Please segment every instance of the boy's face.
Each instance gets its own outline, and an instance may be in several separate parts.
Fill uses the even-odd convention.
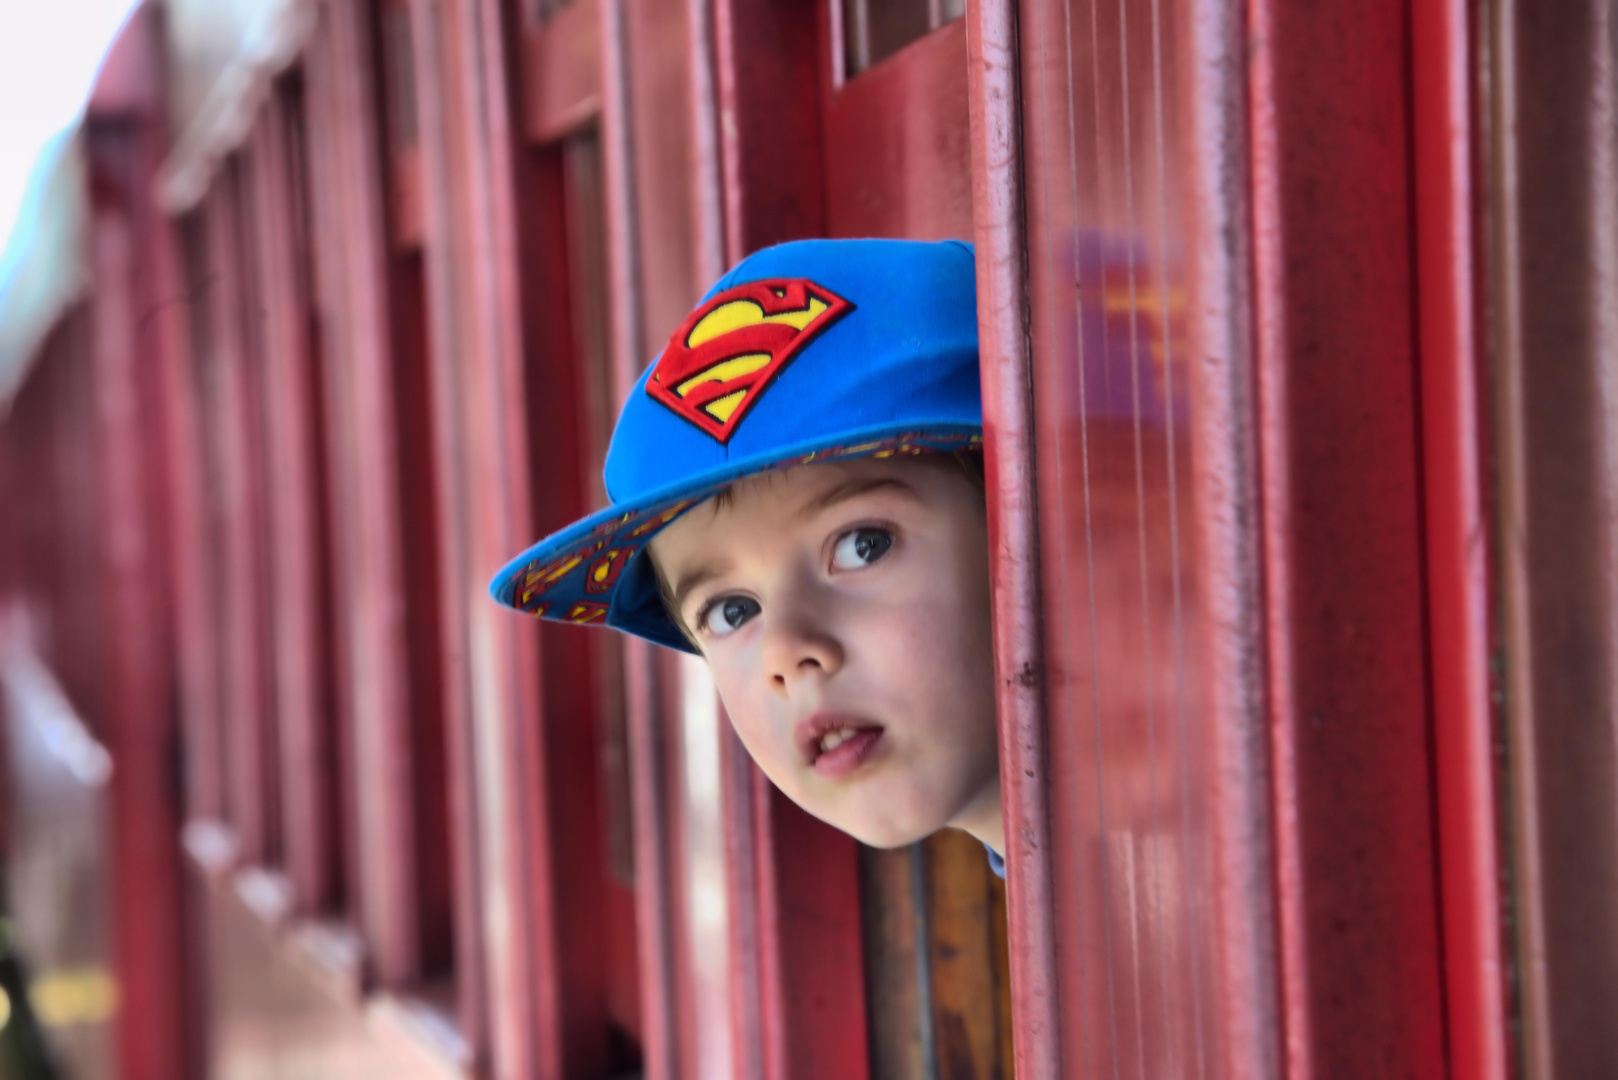
[[[677,520],[654,539],[650,553],[687,629],[709,663],[722,699],[742,742],[768,777],[801,807],[869,844],[888,847],[909,843],[950,824],[970,825],[990,814],[998,822],[999,796],[987,550],[982,490],[953,459],[930,456],[806,466],[738,481],[726,499],[710,500]]]

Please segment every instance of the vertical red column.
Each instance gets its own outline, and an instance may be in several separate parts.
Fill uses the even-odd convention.
[[[271,793],[268,767],[273,748],[265,638],[269,622],[262,602],[266,591],[260,457],[262,424],[257,392],[256,357],[248,356],[247,284],[244,280],[241,190],[236,169],[227,164],[205,205],[209,273],[213,282],[207,297],[214,334],[212,355],[202,361],[214,368],[208,381],[212,392],[204,407],[212,411],[213,453],[221,476],[218,511],[222,527],[221,603],[225,722],[228,727],[227,804],[241,859],[261,864],[272,851]]]
[[[319,420],[310,353],[307,286],[297,260],[298,224],[294,201],[301,185],[289,156],[287,106],[279,93],[268,98],[247,152],[257,194],[252,221],[243,222],[250,240],[244,253],[256,262],[263,330],[263,379],[269,552],[273,561],[273,643],[277,746],[282,782],[280,805],[285,867],[301,914],[323,911],[333,895],[337,808],[330,804],[328,776],[335,767],[326,685],[329,670],[324,649],[328,641],[321,601],[322,491],[314,456]]]
[[[193,1076],[200,1063],[187,1060],[179,838],[183,793],[176,769],[178,734],[173,704],[176,637],[167,587],[172,573],[165,407],[171,338],[143,315],[163,301],[166,279],[145,266],[142,255],[160,242],[164,225],[150,196],[161,154],[165,152],[161,42],[155,15],[135,14],[114,51],[123,94],[102,92],[92,103],[83,138],[89,173],[88,254],[96,290],[89,303],[92,412],[86,436],[96,452],[97,490],[78,494],[99,504],[102,596],[96,607],[103,620],[106,696],[105,738],[114,760],[108,826],[117,904],[110,907],[119,998],[116,1020],[117,1074],[132,1080],[163,1080]]]
[[[1512,1074],[1508,998],[1508,952],[1503,923],[1496,746],[1495,674],[1489,669],[1498,631],[1492,566],[1497,556],[1491,490],[1487,383],[1482,348],[1483,237],[1478,226],[1483,198],[1479,51],[1474,8],[1448,1],[1410,6],[1416,244],[1429,640],[1450,1076],[1457,1080],[1502,1080]]]
[[[636,891],[643,1061],[647,1080],[672,1080],[683,1075],[678,1007],[678,821],[669,811],[679,789],[675,763],[679,760],[672,722],[679,716],[667,691],[671,672],[648,643],[630,640],[624,644],[627,731],[637,886]],[[642,242],[639,223],[636,123],[642,121],[634,106],[629,5],[622,0],[598,0],[599,19],[602,152],[610,308],[609,338],[614,402],[621,402],[628,395],[647,357]]]
[[[1618,864],[1618,655],[1618,306],[1618,21],[1610,3],[1568,3],[1549,19],[1534,5],[1512,0],[1469,11],[1480,40],[1479,92],[1485,94],[1488,297],[1488,362],[1499,536],[1500,626],[1495,663],[1501,665],[1510,848],[1509,897],[1521,1073],[1537,1080],[1618,1073],[1618,1044],[1601,1019],[1618,1008],[1618,922],[1611,917]]]
[[[1018,112],[1017,12],[1015,3],[983,1],[968,7],[974,234],[978,272],[979,342],[984,403],[986,476],[993,498],[990,509],[1001,778],[1007,848],[1008,907],[1016,1074],[1025,1080],[1056,1080],[1062,1073],[1051,882],[1050,785],[1052,781],[1040,671],[1043,665],[1032,375],[1028,344],[1023,147]]]
[[[373,973],[385,987],[409,984],[421,970],[411,792],[412,761],[398,488],[385,256],[387,242],[375,95],[378,84],[368,13],[361,0],[345,0],[324,9],[308,55],[311,139],[322,307],[331,324],[333,447],[339,462],[338,504],[343,510],[336,573],[343,605],[344,657],[349,672],[347,714],[352,717],[359,866],[355,868],[359,910]]]
[[[1250,100],[1259,423],[1272,751],[1288,1056],[1293,1075],[1374,1076],[1391,1068],[1431,1076],[1446,1066],[1435,814],[1424,570],[1416,272],[1413,258],[1410,28],[1404,4],[1342,4],[1305,10],[1261,2],[1248,9],[1256,39]],[[1376,851],[1375,865],[1362,865],[1354,853]]]
[[[1241,18],[1228,4],[1028,2],[1017,5],[1015,37],[997,5],[969,5],[968,22],[977,35],[973,107],[983,339],[986,429],[1001,488],[996,511],[997,629],[1008,838],[1017,1056],[1033,1075],[1283,1076],[1261,609],[1258,479],[1249,323],[1248,205]]]
[[[444,255],[456,248],[451,239],[464,220],[454,213],[465,194],[453,185],[465,182],[457,165],[467,160],[457,141],[467,96],[477,93],[453,59],[461,56],[463,4],[418,3],[394,13],[411,19],[422,180],[422,225],[432,364],[430,382],[434,421],[434,472],[440,493],[440,615],[445,654],[443,706],[455,857],[456,957],[459,1022],[476,1067],[489,1068],[498,1040],[512,1040],[511,1026],[524,1023],[522,995],[495,993],[494,973],[520,961],[501,950],[490,950],[485,919],[488,904],[501,901],[487,892],[482,853],[485,807],[479,781],[479,739],[472,720],[473,662],[466,649],[470,611],[480,598],[467,579],[469,528],[463,491],[469,430],[462,400],[465,390],[458,357],[471,344],[465,341],[456,282],[463,275]]]

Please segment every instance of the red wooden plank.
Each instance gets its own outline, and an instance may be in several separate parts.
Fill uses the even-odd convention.
[[[582,0],[566,5],[541,24],[523,27],[520,66],[522,128],[527,138],[540,143],[555,141],[589,123],[600,113],[602,104],[600,22],[597,0]]]
[[[969,57],[973,211],[977,269],[979,343],[984,405],[985,463],[989,500],[1001,781],[1007,843],[1007,901],[1016,1073],[1025,1080],[1053,1080],[1062,1074],[1050,849],[1050,768],[1042,687],[1041,591],[1036,504],[1032,379],[1028,346],[1023,150],[1017,113],[1016,13],[1013,3],[984,1],[969,10],[966,25]]]
[[[1490,452],[1481,340],[1479,201],[1480,139],[1476,81],[1478,59],[1471,11],[1464,3],[1446,2],[1411,6],[1416,210],[1427,587],[1445,964],[1450,1076],[1458,1080],[1503,1080],[1511,1074],[1509,1026],[1495,771],[1495,713],[1490,659],[1497,633],[1491,569],[1496,557],[1488,483]]]

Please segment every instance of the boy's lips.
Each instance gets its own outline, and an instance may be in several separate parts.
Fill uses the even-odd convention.
[[[819,712],[799,722],[794,729],[794,740],[804,761],[818,774],[829,779],[837,779],[852,772],[865,762],[881,740],[883,729],[880,725],[856,716],[831,712]]]

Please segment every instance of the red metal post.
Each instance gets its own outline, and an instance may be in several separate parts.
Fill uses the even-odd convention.
[[[637,929],[640,966],[642,1055],[647,1080],[672,1080],[680,1075],[676,996],[675,830],[668,817],[671,794],[668,764],[670,757],[655,647],[637,640],[625,644],[624,660],[636,874]],[[624,0],[597,0],[600,17],[602,133],[610,295],[612,379],[617,402],[627,398],[645,360],[640,234],[636,201],[635,114],[629,50],[629,28]]]
[[[989,509],[1000,743],[1000,769],[1005,825],[1016,1075],[1027,1080],[1055,1080],[1062,1075],[1054,913],[1050,876],[1050,771],[1043,694],[1043,661],[1032,382],[1029,353],[1024,192],[1015,5],[1009,0],[978,0],[967,7],[974,228],[978,274],[978,326],[984,403],[985,465],[991,499]]]
[[[222,629],[225,724],[227,728],[227,809],[242,860],[259,864],[272,854],[273,808],[269,763],[274,752],[267,666],[269,620],[265,606],[267,562],[262,524],[261,414],[256,377],[257,357],[250,355],[248,310],[251,300],[244,274],[243,201],[237,169],[227,164],[207,201],[208,266],[213,282],[207,297],[214,332],[213,354],[202,361],[214,369],[206,381],[213,391],[205,406],[212,411],[214,443],[206,451],[216,456],[222,504],[215,509],[223,525],[222,614],[226,624]]]
[[[187,265],[180,222],[165,220],[154,232],[150,249],[152,277],[165,301],[151,315],[162,384],[163,444],[168,462],[165,483],[169,518],[166,525],[180,714],[183,734],[186,781],[185,813],[188,819],[224,820],[225,780],[220,767],[222,758],[217,660],[218,630],[214,625],[214,606],[208,592],[204,440],[193,353],[197,346],[190,333],[194,323],[193,306],[207,303],[191,274],[200,268]]]
[[[397,987],[415,980],[420,968],[414,856],[408,687],[399,537],[398,484],[386,289],[386,230],[375,93],[377,85],[368,16],[363,0],[344,0],[326,7],[311,43],[308,63],[310,115],[320,123],[311,129],[311,154],[318,179],[314,191],[325,303],[332,324],[333,442],[343,475],[339,490],[343,539],[335,565],[344,596],[352,716],[359,866],[354,868],[371,970],[384,986]]]
[[[1494,685],[1489,665],[1497,632],[1491,577],[1495,548],[1489,481],[1490,463],[1480,295],[1483,247],[1477,226],[1482,209],[1474,7],[1458,0],[1411,5],[1416,239],[1429,635],[1450,1076],[1455,1080],[1502,1080],[1511,1075],[1506,948],[1502,915],[1499,809],[1496,793]]]
[[[1536,1080],[1618,1075],[1618,1042],[1603,1019],[1618,1010],[1618,922],[1611,919],[1618,871],[1618,728],[1618,507],[1618,209],[1618,20],[1607,2],[1558,5],[1553,18],[1536,5],[1506,0],[1475,9],[1488,110],[1489,346],[1500,585],[1500,656],[1509,786],[1511,925],[1521,1071]]]
[[[423,230],[435,437],[434,472],[440,494],[440,616],[445,655],[443,704],[455,883],[455,967],[459,1025],[476,1069],[490,1067],[495,1027],[520,1030],[523,1017],[509,1015],[517,1000],[491,1001],[491,966],[500,962],[486,955],[485,884],[482,869],[477,735],[472,721],[472,669],[464,650],[469,639],[470,608],[482,599],[467,588],[469,532],[462,494],[467,439],[459,364],[457,269],[445,255],[455,250],[452,242],[459,220],[453,212],[457,162],[464,159],[455,147],[457,107],[467,90],[452,85],[449,77],[460,74],[455,48],[462,38],[453,22],[463,8],[419,0],[411,9],[423,183]]]
[[[165,225],[148,195],[166,145],[160,24],[150,11],[135,14],[114,50],[130,97],[98,97],[86,121],[84,138],[90,173],[89,254],[96,291],[89,303],[92,412],[88,429],[66,434],[87,439],[95,449],[99,489],[81,494],[100,505],[99,567],[74,567],[74,574],[99,574],[103,592],[94,606],[105,639],[106,739],[114,760],[108,825],[118,903],[110,909],[119,993],[115,1069],[129,1080],[168,1080],[195,1075],[188,1053],[179,841],[183,797],[174,754],[180,734],[173,708],[176,640],[168,594],[171,571],[168,454],[165,408],[172,340],[150,320],[171,280],[146,268],[142,256],[160,243]]]
[[[1203,773],[1211,787],[1207,803],[1214,974],[1214,1061],[1225,1076],[1274,1079],[1284,1075],[1284,1028],[1272,892],[1276,877],[1270,817],[1266,739],[1256,444],[1249,223],[1246,104],[1244,19],[1235,4],[1195,3],[1186,14],[1182,52],[1168,55],[1184,66],[1185,153],[1188,157],[1188,355],[1199,359],[1192,371],[1190,399],[1201,433],[1191,451],[1193,502],[1198,514],[1194,547],[1204,608],[1200,621],[1212,630],[1199,647],[1207,679]]]
[[[324,911],[332,896],[336,808],[329,804],[331,718],[326,713],[327,641],[320,600],[321,510],[313,449],[317,399],[311,381],[307,286],[298,263],[293,183],[297,181],[288,160],[286,103],[274,94],[267,101],[249,145],[248,167],[254,171],[254,220],[243,223],[250,240],[243,255],[256,260],[264,350],[263,377],[266,456],[268,460],[267,539],[273,566],[274,696],[281,765],[281,806],[285,864],[301,913]]]
[[[1441,1074],[1446,1056],[1431,728],[1424,605],[1415,268],[1412,263],[1409,25],[1403,3],[1325,5],[1306,9],[1258,0],[1249,6],[1251,53],[1250,121],[1257,384],[1270,725],[1283,988],[1289,1074],[1295,1077]]]
[[[311,251],[311,295],[322,338],[321,388],[327,437],[325,479],[333,506],[326,538],[331,550],[332,669],[339,803],[337,810],[346,824],[342,851],[345,912],[364,936],[366,884],[362,851],[365,839],[361,825],[360,772],[357,755],[361,695],[359,689],[362,616],[357,606],[360,594],[351,572],[355,556],[357,523],[344,508],[354,505],[356,477],[351,449],[350,398],[346,365],[348,318],[342,305],[345,287],[338,180],[332,123],[331,44],[329,33],[319,29],[309,35],[302,64],[305,164]]]
[[[486,1051],[492,1075],[499,1079],[562,1076],[564,1049],[555,981],[557,933],[551,884],[549,823],[533,627],[513,625],[485,600],[486,579],[530,520],[515,272],[516,221],[511,215],[507,56],[489,28],[502,25],[503,4],[458,2],[416,5],[417,99],[426,165],[427,281],[431,310],[438,472],[444,479],[441,521],[448,542],[442,551],[445,641],[466,652],[466,670],[456,671],[447,686],[465,759],[456,780],[462,835],[476,822],[476,857],[462,856],[462,894],[479,897],[478,923],[460,926],[458,942],[477,951],[459,979],[483,977],[474,993],[486,1003]]]

